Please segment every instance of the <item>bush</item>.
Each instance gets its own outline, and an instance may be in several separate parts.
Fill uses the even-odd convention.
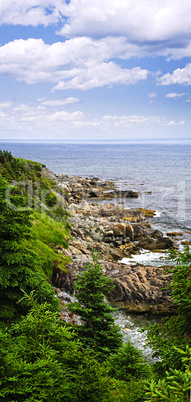
[[[127,344],[123,344],[118,351],[114,354],[110,356],[107,363],[109,368],[109,375],[113,377],[127,382],[133,379],[137,379],[138,380],[142,378],[148,378],[151,374],[151,369],[148,363],[146,363],[144,358],[141,356],[141,352],[136,349],[132,343],[128,342]]]
[[[59,319],[59,314],[50,312],[48,304],[39,305],[32,294],[24,297],[29,303],[32,303],[32,308],[29,314],[18,323],[5,330],[0,332],[1,349],[0,350],[0,401],[13,402],[58,402],[62,401],[73,402],[98,402],[106,401],[112,385],[107,377],[107,372],[82,346],[65,326],[64,322]]]

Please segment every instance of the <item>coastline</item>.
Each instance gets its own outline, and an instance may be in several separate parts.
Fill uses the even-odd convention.
[[[71,232],[72,238],[69,242],[69,250],[60,249],[59,251],[70,258],[71,262],[66,265],[67,273],[55,268],[52,281],[55,287],[73,294],[73,284],[78,274],[85,269],[88,263],[92,261],[91,253],[94,251],[99,252],[99,261],[103,267],[104,273],[114,280],[115,287],[107,299],[118,307],[132,313],[166,314],[172,313],[174,309],[167,290],[161,290],[169,284],[170,277],[165,275],[163,267],[152,266],[139,263],[135,265],[125,264],[120,261],[124,258],[131,257],[132,254],[140,255],[142,249],[163,254],[170,247],[178,247],[173,237],[165,236],[158,230],[152,227],[151,220],[156,211],[139,208],[125,209],[122,203],[125,197],[137,198],[139,194],[129,190],[120,193],[116,187],[114,181],[103,181],[98,178],[82,178],[77,176],[61,175],[55,175],[45,168],[43,172],[57,183],[58,192],[64,192],[65,196],[63,200],[66,208],[70,215]]]

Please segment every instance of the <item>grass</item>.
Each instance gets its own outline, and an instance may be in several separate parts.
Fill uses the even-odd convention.
[[[25,246],[33,250],[38,256],[39,261],[42,269],[49,280],[51,280],[52,276],[53,270],[56,267],[60,268],[62,271],[67,272],[66,265],[70,260],[70,259],[60,252],[57,247],[66,249],[68,246],[66,240],[69,235],[69,228],[66,220],[66,224],[62,223],[56,221],[44,213],[42,214],[34,211],[31,232],[31,240],[25,240]]]

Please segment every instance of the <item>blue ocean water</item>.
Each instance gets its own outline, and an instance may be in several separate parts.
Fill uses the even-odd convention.
[[[114,179],[120,189],[132,189],[137,191],[141,194],[138,199],[129,199],[125,201],[125,207],[142,207],[156,210],[155,224],[163,231],[178,230],[191,231],[191,144],[177,143],[142,143],[110,144],[58,143],[22,143],[0,142],[0,149],[5,149],[11,152],[13,156],[20,157],[44,163],[52,171],[57,174],[61,173],[86,177],[98,177],[102,179]]]

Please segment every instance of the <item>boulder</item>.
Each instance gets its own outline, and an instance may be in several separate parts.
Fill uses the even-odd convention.
[[[130,224],[128,225],[126,225],[125,231],[126,237],[129,237],[132,242],[134,239],[134,230],[132,225]]]
[[[114,236],[117,237],[126,237],[126,225],[122,223],[117,223],[119,224],[115,224],[112,229],[113,229]]]
[[[165,314],[173,313],[176,311],[173,303],[170,298],[170,290],[163,290],[167,287],[171,280],[171,275],[166,275],[162,267],[154,267],[138,265],[132,267],[121,263],[115,263],[107,261],[99,261],[103,267],[103,271],[105,275],[113,279],[115,287],[107,296],[108,300],[119,308],[122,308],[129,312],[136,313]],[[74,282],[77,278],[77,274],[82,272],[86,268],[88,261],[91,262],[91,258],[84,260],[85,256],[78,256],[78,261],[67,264],[68,273],[62,271],[58,268],[55,268],[52,279],[53,285],[70,293],[73,294],[74,290]]]

